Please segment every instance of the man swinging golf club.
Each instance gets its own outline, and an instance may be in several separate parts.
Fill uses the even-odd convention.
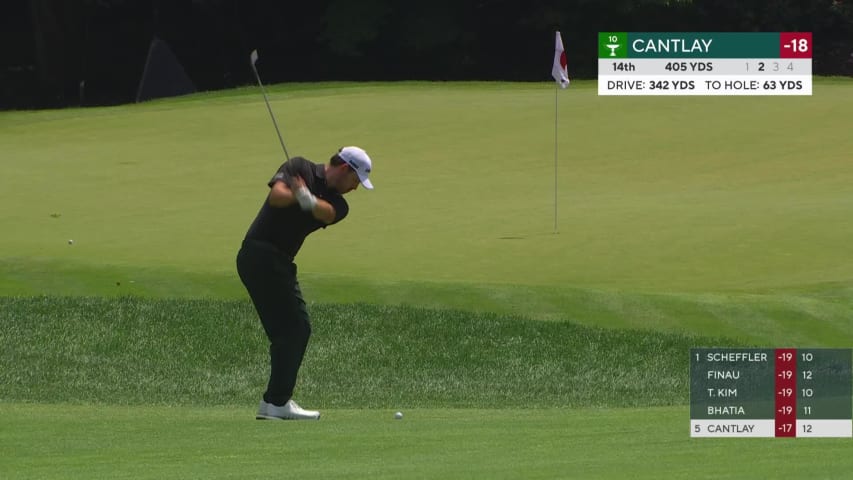
[[[342,148],[332,156],[327,164],[316,164],[302,157],[293,157],[286,161],[268,183],[270,191],[259,212],[247,232],[237,256],[238,273],[251,298],[270,343],[270,372],[268,385],[256,415],[256,419],[319,419],[321,412],[302,409],[292,398],[297,377],[311,333],[309,315],[298,284],[295,257],[308,234],[341,221],[348,213],[349,207],[343,195],[358,188],[359,183],[368,189],[374,188],[368,178],[373,164],[367,153],[359,147],[349,146]]]

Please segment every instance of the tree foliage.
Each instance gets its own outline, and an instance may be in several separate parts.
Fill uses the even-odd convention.
[[[0,46],[0,107],[115,103],[131,101],[141,74],[150,41],[156,36],[170,45],[199,89],[217,89],[252,83],[247,54],[255,48],[262,52],[263,71],[266,82],[330,80],[475,79],[536,81],[549,78],[553,30],[562,30],[572,76],[595,78],[597,65],[597,31],[811,31],[814,35],[814,73],[853,75],[853,2],[846,0],[683,0],[542,0],[534,2],[513,0],[407,0],[313,0],[307,3],[272,0],[33,0],[5,3]]]

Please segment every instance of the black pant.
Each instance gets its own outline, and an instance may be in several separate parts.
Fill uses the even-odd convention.
[[[263,397],[266,402],[283,406],[292,396],[299,369],[303,359],[311,333],[310,319],[297,280],[297,269],[291,258],[281,253],[270,244],[249,240],[245,240],[237,256],[237,267],[239,275],[253,302],[270,343],[270,374],[267,389]]]

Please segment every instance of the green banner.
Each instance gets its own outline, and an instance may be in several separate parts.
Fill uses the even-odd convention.
[[[616,58],[780,58],[780,36],[779,32],[769,33],[750,32],[746,33],[692,32],[599,32],[599,59]]]
[[[599,58],[627,58],[628,33],[624,32],[599,32]]]

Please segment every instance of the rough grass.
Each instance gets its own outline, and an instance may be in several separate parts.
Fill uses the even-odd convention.
[[[503,408],[512,407],[615,407],[687,404],[689,347],[724,344],[724,340],[642,331],[598,329],[565,322],[540,322],[514,316],[398,306],[355,304],[312,304],[314,334],[301,375],[297,396],[312,405],[340,408],[433,407]],[[262,393],[267,373],[267,343],[249,301],[73,297],[0,297],[0,342],[4,345],[0,375],[3,401],[181,405],[252,405]]]

